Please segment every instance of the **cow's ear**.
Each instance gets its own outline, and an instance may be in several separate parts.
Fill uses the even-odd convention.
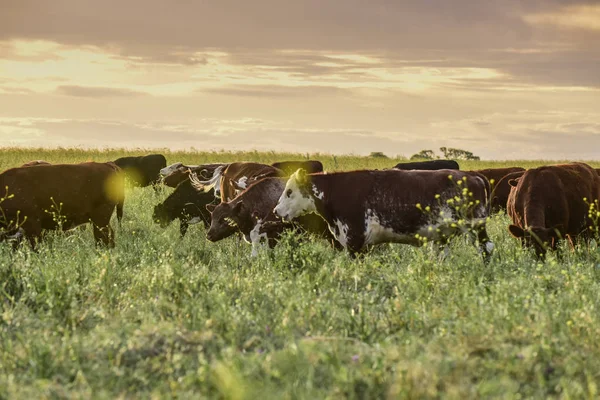
[[[513,187],[516,187],[518,184],[519,179],[518,178],[516,179],[509,179],[508,184]]]
[[[212,214],[215,209],[218,206],[214,204],[207,204],[206,207],[207,210]]]
[[[233,212],[238,214],[242,211],[243,205],[243,201],[238,201],[234,206],[232,210],[233,210]]]
[[[517,238],[521,238],[524,237],[524,230],[518,226],[516,225],[511,224],[508,228],[509,232],[515,237]]]
[[[302,185],[303,184],[306,182],[307,178],[306,170],[302,168],[300,168],[295,172],[297,182]]]

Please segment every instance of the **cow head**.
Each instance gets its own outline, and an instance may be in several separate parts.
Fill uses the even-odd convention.
[[[160,168],[160,172],[159,172],[161,176],[165,177],[171,174],[183,166],[184,165],[180,162],[178,162],[161,169]]]
[[[286,220],[290,220],[299,216],[312,212],[316,212],[316,207],[313,193],[311,191],[311,186],[310,178],[304,169],[298,169],[295,173],[291,175],[287,182],[284,190],[278,201],[277,205],[274,209],[274,213]]]
[[[203,221],[207,227],[210,215],[204,206],[215,200],[212,191],[207,192],[199,191],[194,187],[188,179],[179,184],[173,192],[166,198],[164,202],[155,206],[153,214],[153,221],[160,224],[163,228],[169,225],[174,219],[181,218],[185,219],[191,224],[197,222]]]
[[[212,242],[219,241],[232,235],[239,230],[239,226],[242,219],[242,213],[245,207],[242,201],[239,201],[235,203],[221,203],[218,205],[207,204],[206,208],[211,214],[211,222],[210,227],[207,233],[207,239]]]
[[[525,230],[517,225],[509,225],[508,230],[514,237],[519,238],[524,246],[533,246],[538,256],[543,256],[549,248],[555,250],[558,244],[558,240],[562,238],[561,231],[562,226],[558,225],[550,228],[540,227],[531,227]]]

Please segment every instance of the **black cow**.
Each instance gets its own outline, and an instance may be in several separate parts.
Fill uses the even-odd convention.
[[[438,170],[443,169],[460,170],[459,165],[456,161],[452,160],[433,160],[429,161],[411,162],[400,163],[393,167],[394,169],[405,170]]]
[[[178,185],[174,191],[161,203],[154,207],[153,218],[154,221],[164,227],[168,226],[173,220],[180,219],[180,233],[182,237],[186,234],[189,225],[202,222],[207,230],[210,225],[211,215],[206,206],[218,201],[214,194],[214,188],[205,192],[197,189],[192,184],[188,178]]]
[[[136,186],[145,187],[150,185],[154,185],[160,182],[160,170],[166,167],[166,158],[161,154],[152,154],[143,156],[122,157],[115,160],[114,163],[120,167],[124,171],[127,176]]]

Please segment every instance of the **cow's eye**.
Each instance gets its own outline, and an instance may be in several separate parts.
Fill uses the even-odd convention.
[[[292,191],[292,189],[288,189],[286,193],[287,198],[288,197],[291,197]]]

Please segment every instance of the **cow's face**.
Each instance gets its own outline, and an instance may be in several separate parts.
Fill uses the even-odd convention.
[[[288,180],[284,190],[278,201],[277,205],[274,209],[274,213],[286,220],[290,220],[304,214],[316,211],[315,201],[311,188],[310,180],[303,169],[298,169]]]
[[[160,170],[160,175],[164,177],[165,177],[171,174],[183,166],[184,165],[180,162],[173,164],[161,169]]]
[[[509,228],[510,233],[515,237],[519,238],[524,246],[534,248],[537,255],[544,256],[548,249],[556,250],[558,242],[560,238],[560,225],[552,228],[534,227],[525,230],[515,225],[510,225]]]
[[[212,242],[218,241],[230,236],[239,230],[240,215],[244,206],[241,201],[233,205],[229,203],[222,203],[216,206],[210,204],[205,207],[212,212],[211,217],[211,222],[210,227],[207,233],[207,239]]]

